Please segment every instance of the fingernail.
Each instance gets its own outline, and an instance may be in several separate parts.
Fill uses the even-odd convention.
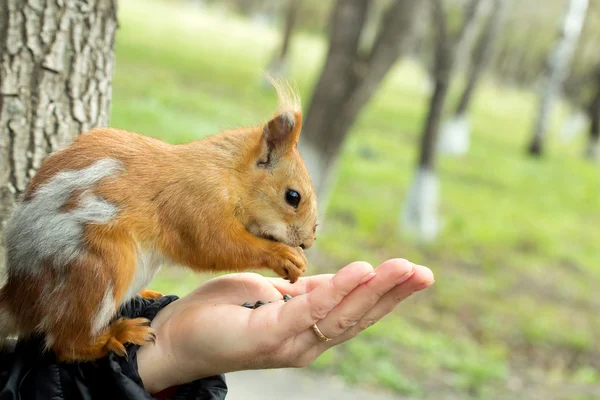
[[[404,282],[410,278],[414,273],[415,272],[413,268],[412,270],[405,273],[395,282],[395,285],[398,285]]]
[[[363,284],[369,281],[374,277],[375,277],[376,273],[377,272],[372,272],[364,276],[360,282],[360,284]]]
[[[434,284],[435,281],[429,281],[431,282],[427,282],[420,285],[415,288],[415,292],[420,291],[426,289]]]

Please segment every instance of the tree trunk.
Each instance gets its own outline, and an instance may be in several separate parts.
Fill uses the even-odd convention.
[[[285,23],[284,34],[282,43],[281,50],[279,57],[281,59],[286,59],[288,51],[294,26],[296,22],[299,6],[302,0],[291,0],[287,11]]]
[[[572,104],[569,111],[568,115],[561,125],[559,136],[561,143],[569,143],[573,141],[579,133],[580,134],[588,125],[588,121],[591,117],[591,112],[586,113],[577,106]]]
[[[285,20],[281,47],[278,53],[268,69],[270,75],[274,77],[284,76],[287,75],[287,61],[292,35],[297,18],[298,13],[302,0],[289,0]]]
[[[445,100],[448,90],[455,55],[456,45],[451,36],[447,26],[446,13],[441,0],[432,0],[433,22],[436,27],[436,32],[437,36],[436,41],[434,69],[435,86],[434,91],[429,104],[428,112],[421,138],[419,162],[418,163],[419,169],[422,169],[433,172],[435,168],[435,156],[438,132],[443,112]]]
[[[595,113],[592,116],[590,127],[588,146],[586,150],[586,157],[593,161],[597,161],[600,157],[600,109],[597,109]]]
[[[592,100],[588,111],[590,116],[590,124],[589,137],[587,147],[585,154],[587,158],[594,161],[600,159],[600,67],[596,72],[596,92]]]
[[[442,0],[431,0],[433,23],[436,29],[436,40],[434,70],[435,88],[429,104],[429,109],[421,137],[420,152],[415,179],[408,191],[408,195],[403,209],[402,228],[421,240],[430,241],[435,239],[440,229],[438,204],[440,193],[438,180],[435,171],[437,140],[442,115],[456,56],[457,47],[468,29],[475,15],[479,0],[471,0],[466,6],[462,25],[456,35],[452,35],[448,28],[447,21],[448,16]]]
[[[423,133],[421,137],[419,163],[419,167],[431,171],[435,169],[436,154],[435,154],[437,139],[440,123],[442,116],[445,99],[448,91],[449,84],[448,79],[441,79],[439,76],[436,80],[434,92],[429,103],[429,109]]]
[[[543,153],[543,143],[549,123],[550,117],[555,100],[559,93],[563,82],[568,72],[569,63],[577,44],[585,18],[588,6],[588,0],[569,0],[568,9],[565,16],[558,41],[554,50],[551,54],[547,62],[547,68],[541,93],[538,113],[534,126],[533,136],[528,148],[528,152],[532,155],[539,156]]]
[[[367,16],[372,2],[365,0],[338,0],[332,14],[329,52],[322,73],[314,91],[301,138],[300,149],[306,161],[320,200],[321,209],[326,208],[329,182],[345,137],[361,109],[370,99],[383,78],[395,63],[408,44],[414,21],[414,14],[420,4],[419,0],[395,0],[386,11],[375,39],[370,49],[362,52],[359,47]]]
[[[109,119],[115,36],[117,27],[116,10],[116,0],[99,0],[84,2],[45,0],[0,0],[0,234],[15,201],[21,194],[46,155],[72,140],[77,135],[95,126],[107,126]]]
[[[335,120],[339,118],[344,101],[352,91],[352,87],[356,79],[356,72],[354,68],[357,63],[357,51],[369,8],[369,0],[338,0],[332,12],[329,50],[322,73],[312,95],[311,103],[306,117],[300,143],[300,150],[306,161],[314,185],[317,192],[321,209],[323,209],[323,203],[324,189],[328,168],[335,156],[331,151],[335,144],[342,141],[344,132],[334,131]]]
[[[488,22],[473,52],[472,60],[467,79],[467,84],[461,96],[456,110],[455,115],[465,115],[468,111],[473,93],[494,51],[494,46],[501,31],[502,24],[509,4],[509,0],[495,0],[492,13]]]
[[[463,36],[458,44],[456,43],[454,70],[461,71],[468,65],[469,59],[476,41],[480,33],[489,13],[490,3],[495,0],[482,0],[478,2],[467,3],[463,20],[465,25]]]
[[[442,153],[460,156],[468,152],[470,141],[470,122],[468,116],[468,109],[470,105],[473,94],[486,67],[493,53],[494,45],[499,35],[506,12],[510,0],[495,0],[493,4],[493,9],[485,27],[481,34],[479,39],[475,46],[471,59],[472,61],[468,69],[467,82],[459,100],[458,106],[454,114],[449,121],[443,124],[439,149]]]

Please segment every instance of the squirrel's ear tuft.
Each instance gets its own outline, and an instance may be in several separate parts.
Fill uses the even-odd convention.
[[[300,112],[292,112],[290,111],[281,113],[276,116],[267,123],[263,128],[261,142],[261,154],[258,165],[263,166],[267,166],[271,164],[279,158],[293,149],[298,143],[302,125],[302,116]]]
[[[267,123],[263,128],[261,142],[261,154],[258,163],[259,166],[269,166],[279,158],[289,152],[297,145],[302,127],[302,115],[300,98],[297,87],[293,84],[284,80],[276,80],[267,75],[267,77],[277,91],[278,97],[278,110],[276,116]]]

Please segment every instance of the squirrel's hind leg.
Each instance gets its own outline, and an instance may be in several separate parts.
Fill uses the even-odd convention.
[[[65,301],[72,303],[68,309],[73,311],[63,314],[61,320],[56,320],[52,328],[48,329],[47,346],[55,352],[59,361],[71,362],[95,360],[113,352],[121,356],[126,356],[125,344],[143,345],[154,341],[156,337],[150,326],[150,321],[144,318],[124,319],[113,320],[133,283],[136,270],[136,254],[134,244],[126,230],[116,226],[110,229],[100,226],[88,226],[86,230],[87,236],[87,255],[79,259],[75,269],[68,274],[66,286],[70,291],[62,296],[57,297],[52,301],[63,301],[62,307],[66,306]],[[56,310],[59,304],[55,304],[51,309]]]
[[[116,320],[92,339],[79,340],[74,343],[54,344],[53,347],[59,361],[64,362],[89,361],[103,357],[110,352],[126,357],[127,353],[124,345],[128,343],[138,345],[142,345],[155,342],[156,337],[148,319],[142,318],[129,319],[121,318]]]

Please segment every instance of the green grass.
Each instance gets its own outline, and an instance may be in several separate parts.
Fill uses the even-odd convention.
[[[429,398],[455,392],[459,397],[496,398],[518,382],[551,387],[566,385],[600,385],[600,345],[596,339],[600,328],[598,312],[600,279],[600,168],[581,159],[584,137],[566,145],[557,138],[559,124],[564,117],[563,107],[555,115],[545,158],[536,161],[525,156],[524,149],[531,129],[536,100],[534,93],[485,84],[474,103],[472,150],[466,158],[442,158],[437,166],[442,184],[444,231],[435,245],[416,244],[398,230],[400,210],[413,174],[419,135],[427,105],[423,71],[408,61],[396,67],[354,126],[344,148],[324,230],[320,232],[319,251],[326,256],[327,264],[310,265],[310,273],[332,271],[357,258],[376,264],[388,258],[402,256],[431,267],[436,275],[436,285],[402,304],[397,313],[367,330],[363,335],[324,354],[312,368],[341,375],[349,382],[383,387],[401,393]],[[117,40],[117,61],[113,94],[112,125],[174,142],[193,140],[223,129],[262,122],[271,115],[276,101],[273,91],[261,87],[261,75],[278,43],[277,32],[229,15],[218,15],[176,2],[170,5],[154,1],[126,0],[120,2],[120,28]],[[297,79],[306,105],[326,51],[324,38],[300,34],[293,39],[292,76]],[[153,288],[183,295],[207,277],[172,269],[161,274]]]

